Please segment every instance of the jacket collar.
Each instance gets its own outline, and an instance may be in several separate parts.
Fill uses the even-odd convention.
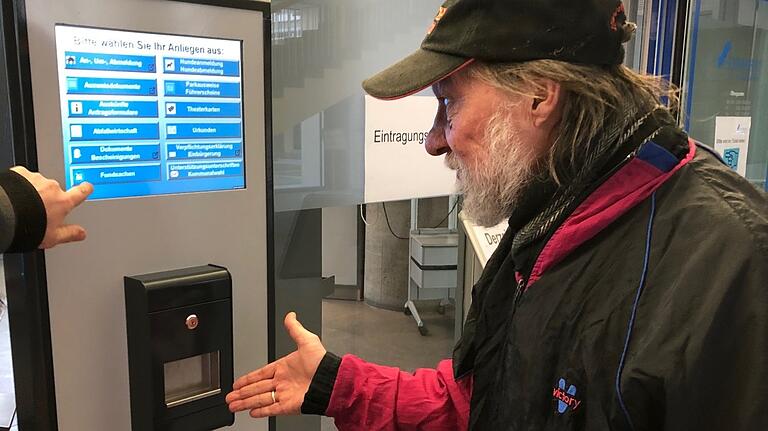
[[[697,146],[689,138],[686,143],[688,150],[684,157],[680,159],[663,145],[653,140],[648,140],[635,151],[630,161],[604,182],[579,205],[555,231],[539,253],[528,279],[528,286],[534,283],[550,268],[559,262],[581,245],[596,235],[628,211],[645,200],[681,168],[693,159]]]

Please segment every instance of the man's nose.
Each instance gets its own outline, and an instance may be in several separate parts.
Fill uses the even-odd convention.
[[[427,137],[425,146],[428,153],[433,156],[438,156],[447,153],[450,149],[444,135],[442,128],[433,127],[430,131]]]
[[[450,149],[445,137],[446,117],[445,106],[441,103],[439,103],[437,112],[433,122],[433,126],[427,136],[425,147],[428,153],[433,156],[438,156],[447,153]]]

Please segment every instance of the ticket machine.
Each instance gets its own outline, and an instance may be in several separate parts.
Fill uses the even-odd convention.
[[[12,138],[14,162],[35,169],[69,187],[88,180],[96,191],[70,218],[88,229],[88,241],[5,259],[20,430],[206,430],[231,425],[237,430],[267,430],[267,422],[244,417],[236,422],[223,401],[234,378],[268,361],[271,283],[269,257],[271,251],[269,3],[245,0],[191,1],[147,0],[18,0],[2,3],[3,52],[9,104],[0,108]]]

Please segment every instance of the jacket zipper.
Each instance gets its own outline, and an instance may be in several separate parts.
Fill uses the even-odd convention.
[[[526,286],[527,282],[527,278],[522,276],[517,285],[515,294],[514,298],[512,311],[510,317],[510,323],[515,315],[518,304],[520,301]]]

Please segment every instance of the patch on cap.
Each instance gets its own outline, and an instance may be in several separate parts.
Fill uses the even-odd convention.
[[[427,36],[428,35],[432,33],[439,22],[443,17],[447,11],[447,7],[441,6],[438,11],[434,19],[427,32]]]
[[[626,20],[626,16],[625,9],[623,3],[619,3],[618,7],[616,8],[611,17],[610,23],[610,27],[613,32],[618,30],[619,21],[623,24]]]

